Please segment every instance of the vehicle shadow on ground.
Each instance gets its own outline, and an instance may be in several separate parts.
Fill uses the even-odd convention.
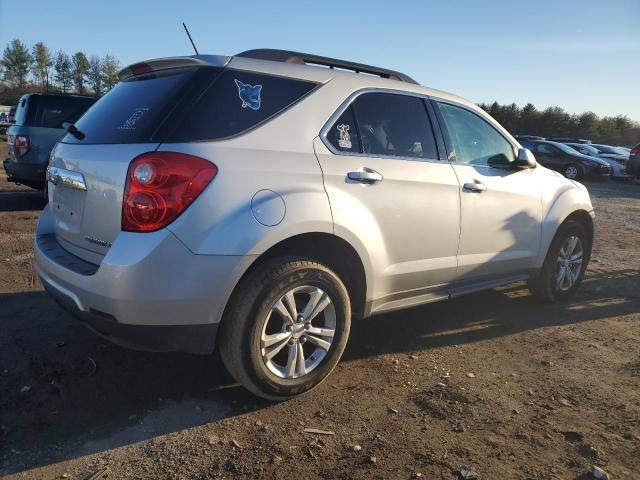
[[[0,189],[0,212],[42,210],[46,203],[45,197],[42,191],[34,190],[14,190]]]
[[[0,474],[13,473],[150,439],[162,435],[209,423],[271,406],[234,385],[217,357],[132,352],[110,345],[96,337],[60,308],[43,292],[0,294],[0,391],[5,392],[0,400],[1,424]],[[575,300],[566,304],[541,304],[532,298],[522,283],[450,301],[355,321],[344,362],[389,353],[416,352],[438,347],[470,343],[545,327],[580,323],[640,311],[640,298],[615,297],[618,282],[640,284],[640,272],[635,270],[592,273]]]

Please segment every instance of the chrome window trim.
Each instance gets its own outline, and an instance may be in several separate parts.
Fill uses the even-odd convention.
[[[46,176],[47,181],[52,183],[57,186],[58,185],[74,189],[86,191],[87,189],[84,176],[80,173],[53,166],[48,166]]]
[[[333,125],[344,112],[350,107],[357,97],[367,93],[385,93],[416,97],[428,102],[430,96],[421,93],[404,91],[387,88],[373,87],[367,87],[355,91],[349,95],[328,119],[320,131],[320,139],[325,146],[331,153],[335,155],[396,160],[402,160],[418,162],[434,162],[441,163],[442,160],[435,158],[410,157],[393,155],[371,154],[344,151],[336,149],[327,137],[330,130]],[[437,150],[436,132],[429,116],[426,106],[425,107],[425,114],[430,122]]]

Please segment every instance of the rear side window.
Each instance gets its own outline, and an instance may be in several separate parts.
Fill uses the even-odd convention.
[[[85,144],[96,143],[142,143],[149,142],[152,136],[186,92],[198,69],[193,67],[163,71],[136,77],[119,83],[107,94],[103,97],[77,122],[75,127],[86,136],[81,140],[71,135],[65,135],[64,142]]]
[[[245,71],[225,69],[220,75],[175,121],[169,132],[160,135],[164,141],[178,142],[225,138],[237,135],[261,124],[298,101],[316,87],[317,83]]]
[[[453,105],[442,103],[437,103],[439,109],[445,122],[455,154],[456,162],[464,164],[497,166],[509,164],[515,160],[513,146],[497,130],[481,117],[470,111]]]
[[[375,92],[363,94],[356,98],[353,104],[361,140],[363,154],[438,159],[433,132],[424,101],[418,97],[389,93],[379,93]]]
[[[34,96],[29,98],[24,125],[28,126],[61,129],[64,122],[75,123],[96,100],[92,98],[65,96]]]
[[[342,114],[327,133],[327,140],[333,145],[336,150],[346,152],[361,153],[359,137],[352,106],[349,106]]]

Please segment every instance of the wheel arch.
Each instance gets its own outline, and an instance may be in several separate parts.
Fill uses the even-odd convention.
[[[313,232],[294,235],[278,242],[270,247],[257,257],[253,263],[247,268],[234,287],[225,307],[225,313],[233,298],[238,292],[239,287],[245,278],[262,265],[273,258],[287,256],[298,256],[315,260],[325,265],[333,270],[343,282],[348,292],[352,308],[352,315],[357,318],[365,316],[365,309],[367,290],[367,277],[364,263],[355,248],[348,242],[337,235],[321,232]],[[226,317],[223,312],[222,320]]]

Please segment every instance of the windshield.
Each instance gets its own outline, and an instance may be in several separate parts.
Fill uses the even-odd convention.
[[[593,145],[593,147],[602,153],[609,154],[626,155],[627,152],[616,147],[613,147],[605,145],[601,145],[597,144],[599,145]]]
[[[573,145],[572,143],[571,147],[575,149],[584,154],[596,156],[597,156],[601,153],[598,150],[591,146],[587,145]]]
[[[565,144],[557,142],[548,142],[559,148],[561,150],[566,153],[574,155],[579,152],[573,148]]]

